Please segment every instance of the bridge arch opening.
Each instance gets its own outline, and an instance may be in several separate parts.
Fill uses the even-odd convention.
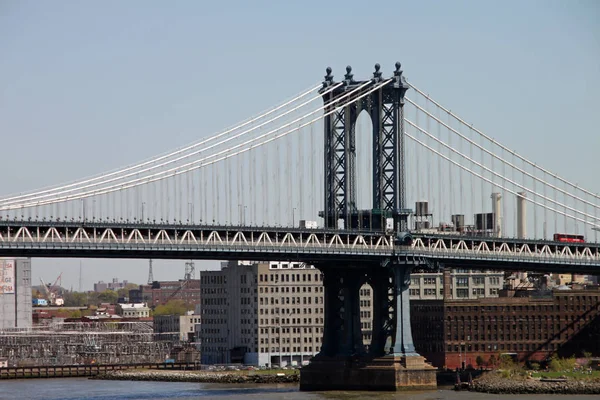
[[[373,203],[373,160],[374,156],[373,151],[373,123],[371,118],[370,111],[366,107],[359,111],[353,127],[355,139],[355,156],[356,196],[356,206],[357,210],[368,210],[372,209]]]

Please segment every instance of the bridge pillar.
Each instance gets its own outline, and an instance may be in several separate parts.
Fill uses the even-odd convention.
[[[312,359],[311,364],[301,369],[300,389],[308,391],[337,390],[399,390],[432,389],[436,388],[436,369],[429,364],[415,351],[410,324],[409,291],[411,264],[389,262],[384,265],[375,264],[366,266],[344,265],[318,265],[324,276],[325,304],[325,316],[323,338],[321,352]],[[360,323],[359,294],[360,287],[366,282],[370,283],[373,295],[373,333],[369,352],[365,354]]]

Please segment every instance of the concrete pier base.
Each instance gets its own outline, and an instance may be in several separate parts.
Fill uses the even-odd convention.
[[[436,389],[436,368],[427,363],[424,357],[416,356],[387,356],[369,359],[334,357],[318,357],[300,371],[300,391],[354,390],[387,391],[418,390],[431,390]]]

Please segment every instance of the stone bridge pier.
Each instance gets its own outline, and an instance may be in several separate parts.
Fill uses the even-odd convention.
[[[395,261],[380,265],[316,264],[324,275],[324,328],[321,351],[309,364],[300,370],[300,390],[309,391],[340,390],[423,390],[436,388],[436,369],[415,351],[410,324],[409,294],[410,274],[414,264]],[[372,339],[368,352],[365,348],[361,330],[359,290],[364,283],[370,283],[373,295]]]

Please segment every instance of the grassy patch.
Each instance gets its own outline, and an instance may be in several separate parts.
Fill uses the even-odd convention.
[[[553,378],[566,377],[570,379],[584,380],[587,379],[600,379],[600,371],[594,371],[590,374],[587,372],[581,372],[579,371],[575,372],[571,372],[550,371],[548,372],[533,372],[531,377],[538,378]]]

